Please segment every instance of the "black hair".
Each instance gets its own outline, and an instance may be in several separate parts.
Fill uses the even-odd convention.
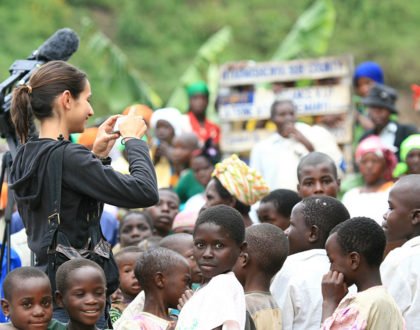
[[[386,244],[386,237],[382,228],[373,219],[366,217],[354,217],[338,225],[331,231],[331,235],[335,233],[337,234],[336,238],[337,242],[345,253],[357,252],[364,257],[369,266],[379,267],[383,259],[383,256]]]
[[[33,267],[21,267],[15,269],[8,273],[3,282],[3,286],[4,298],[9,301],[12,300],[13,292],[18,285],[23,281],[30,281],[30,279],[35,278],[46,279],[44,280],[50,284],[49,278],[46,273],[37,268]]]
[[[303,170],[304,167],[309,166],[316,166],[320,164],[328,164],[331,169],[332,173],[332,174],[337,181],[338,179],[338,173],[336,165],[332,158],[326,154],[319,152],[313,151],[315,152],[311,152],[302,158],[301,159],[298,165],[297,170],[297,175],[299,183],[301,179],[301,174]]]
[[[174,233],[176,234],[172,234],[165,237],[159,242],[159,246],[165,248],[181,253],[178,249],[178,245],[180,241],[187,241],[192,243],[193,241],[193,237],[191,234],[185,233]]]
[[[177,193],[171,188],[166,187],[164,188],[159,188],[158,192],[160,193],[162,191],[166,191],[172,193],[178,200],[180,203],[180,199]]]
[[[81,258],[71,259],[71,260],[67,261],[58,267],[56,274],[56,287],[58,291],[60,291],[63,296],[67,292],[69,279],[73,271],[85,267],[91,267],[97,269],[100,273],[106,286],[106,277],[102,268],[96,263],[88,259]]]
[[[140,247],[136,246],[127,246],[129,247],[125,247],[118,251],[114,256],[114,258],[117,264],[120,262],[120,261],[126,254],[137,253],[139,254],[143,252],[143,251]]]
[[[301,201],[302,206],[301,210],[306,224],[308,227],[317,226],[319,230],[319,237],[324,246],[332,228],[350,218],[350,214],[344,205],[337,199],[327,196],[311,196]]]
[[[134,215],[140,216],[144,218],[146,222],[149,226],[152,231],[153,231],[154,227],[152,218],[147,210],[139,211],[133,210],[135,211],[130,211],[125,214],[122,218],[120,222],[119,229],[119,233],[121,233],[124,223],[128,218]]]
[[[237,210],[233,208],[226,205],[217,205],[208,208],[199,214],[198,218],[195,225],[193,236],[195,236],[198,227],[203,224],[207,223],[211,223],[221,227],[225,231],[227,232],[228,236],[236,242],[239,247],[244,241],[245,232],[245,228],[242,216]]]
[[[276,109],[279,105],[286,104],[290,104],[295,111],[296,111],[296,106],[292,100],[288,99],[281,99],[283,100],[278,100],[274,101],[272,105],[271,104],[270,112],[270,116],[271,120],[274,116],[274,113]]]
[[[140,247],[141,252],[144,252],[155,248],[159,246],[159,244],[162,239],[162,237],[157,235],[153,235],[141,241],[138,245],[139,249]]]
[[[153,284],[153,280],[154,276],[158,273],[168,273],[175,267],[183,263],[188,265],[187,260],[181,255],[179,253],[169,249],[160,247],[158,247],[147,251],[140,256],[136,263],[134,271],[135,276],[139,282],[141,286],[146,292],[152,288]]]
[[[225,188],[217,177],[213,177],[212,179],[214,179],[215,183],[215,188],[217,192],[221,198],[226,200],[230,200],[234,199],[235,203],[234,208],[242,215],[247,215],[250,211],[250,205],[246,205],[230,194],[230,192]]]
[[[17,135],[22,143],[27,142],[30,127],[34,116],[38,119],[48,118],[53,116],[53,102],[57,96],[67,90],[71,93],[72,97],[77,99],[86,86],[87,77],[85,73],[68,63],[63,61],[51,61],[41,66],[31,77],[28,84],[19,86],[14,89],[11,107],[11,117],[16,129]]]
[[[215,146],[212,138],[208,138],[205,142],[202,148],[200,149],[195,150],[192,155],[192,158],[202,157],[206,159],[209,163],[213,165],[213,166],[219,162],[220,162],[221,156],[219,151]]]
[[[285,189],[277,189],[272,191],[266,196],[262,199],[260,203],[267,203],[272,202],[275,207],[277,213],[283,216],[290,218],[291,212],[294,206],[303,199],[295,192],[291,190]]]
[[[259,269],[271,277],[275,275],[282,267],[289,253],[289,249],[287,237],[281,229],[271,224],[263,223],[246,228],[245,239],[247,243],[247,250],[250,256],[251,260],[257,264]]]

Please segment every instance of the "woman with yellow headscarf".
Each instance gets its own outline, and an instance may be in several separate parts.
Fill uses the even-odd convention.
[[[269,193],[269,188],[263,178],[256,170],[252,169],[239,159],[237,155],[232,156],[217,164],[212,174],[212,178],[208,184],[205,191],[206,202],[202,209],[203,210],[209,207],[222,204],[230,206],[234,208],[240,212],[247,227],[253,224],[249,216],[250,207]]]

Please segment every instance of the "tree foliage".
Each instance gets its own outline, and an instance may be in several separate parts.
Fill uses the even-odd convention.
[[[146,94],[159,95],[164,104],[181,87],[190,67],[194,65],[202,45],[225,26],[230,26],[231,36],[218,54],[218,62],[244,60],[269,61],[282,42],[286,44],[293,36],[293,31],[305,31],[304,27],[312,20],[320,19],[318,14],[297,21],[300,16],[314,5],[315,0],[292,1],[280,0],[223,0],[201,1],[185,0],[173,1],[161,0],[121,1],[101,0],[1,0],[0,5],[0,79],[4,80],[8,75],[8,69],[14,60],[25,58],[56,30],[63,27],[73,28],[81,37],[81,43],[78,51],[70,61],[87,72],[92,83],[94,109],[100,115],[122,111],[125,106],[131,103],[147,100]],[[417,73],[420,69],[417,55],[420,51],[417,41],[416,27],[420,17],[420,2],[393,0],[384,1],[366,0],[324,0],[325,4],[334,4],[336,25],[328,45],[327,54],[332,55],[350,53],[355,55],[356,63],[365,60],[375,60],[384,67],[387,82],[401,89],[408,89],[410,83],[420,83]],[[282,57],[295,56],[313,56],[326,49],[327,43],[317,43],[311,52],[292,49],[283,45]],[[209,62],[207,75],[217,76],[215,62]],[[313,38],[313,31],[307,30],[302,42],[310,43]],[[129,73],[119,77],[114,67],[119,67]],[[324,23],[334,21],[332,12],[324,17]],[[149,103],[158,106],[157,98],[149,96]],[[96,46],[92,49],[92,39],[96,35]],[[85,22],[92,21],[92,27]]]

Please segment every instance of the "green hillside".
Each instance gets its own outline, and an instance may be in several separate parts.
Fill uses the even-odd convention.
[[[165,103],[178,83],[180,77],[191,63],[201,45],[212,35],[226,25],[231,27],[232,39],[218,58],[219,62],[250,59],[258,61],[270,59],[299,16],[314,1],[258,0],[209,0],[205,1],[183,0],[174,1],[166,0],[118,0],[28,0],[24,1],[0,0],[0,79],[4,80],[8,75],[8,69],[15,59],[25,58],[56,30],[63,27],[69,27],[75,30],[81,38],[80,48],[70,61],[86,71],[92,81],[94,95],[93,100],[96,114],[102,115],[122,110],[123,106],[135,101],[130,84],[122,84],[121,80],[140,79],[155,91]],[[420,20],[420,1],[335,0],[334,4],[336,11],[336,27],[329,45],[329,55],[348,53],[354,54],[356,61],[376,60],[385,68],[387,83],[408,91],[410,83],[419,82],[420,63],[417,59],[420,52],[415,28]],[[100,53],[91,48],[92,38],[98,32],[109,38],[112,54],[106,52]],[[119,78],[120,73],[128,70],[131,75]]]

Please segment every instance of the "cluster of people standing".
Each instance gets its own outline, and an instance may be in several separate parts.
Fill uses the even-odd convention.
[[[385,85],[381,68],[374,62],[364,62],[355,69],[354,86],[359,98],[357,102],[354,165],[358,175],[347,176],[345,160],[332,135],[321,125],[310,126],[297,121],[296,108],[292,100],[279,99],[271,106],[271,120],[277,129],[272,136],[255,145],[247,162],[236,155],[220,155],[220,128],[206,117],[209,92],[203,81],[188,86],[189,110],[185,115],[175,108],[152,110],[144,105],[129,106],[122,114],[109,117],[98,127],[84,128],[94,112],[90,104],[91,90],[86,74],[66,62],[52,61],[40,67],[27,84],[14,89],[11,114],[21,144],[13,162],[8,188],[13,190],[18,207],[12,219],[12,246],[20,256],[23,265],[10,272],[3,281],[2,310],[8,321],[0,329],[270,329],[416,329],[420,323],[420,301],[417,290],[420,280],[420,268],[416,260],[420,254],[420,137],[415,127],[397,123],[396,90]],[[35,117],[39,123],[39,136],[29,136],[29,123]],[[36,265],[29,265],[29,251],[35,254]],[[115,128],[118,118],[125,119]]]

